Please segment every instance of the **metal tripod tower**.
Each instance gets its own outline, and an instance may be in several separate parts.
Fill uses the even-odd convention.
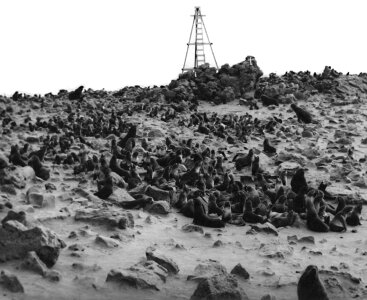
[[[184,65],[182,69],[182,72],[193,70],[197,69],[201,65],[206,63],[204,49],[204,45],[209,45],[211,50],[212,55],[217,69],[218,69],[218,65],[212,48],[212,44],[209,39],[209,38],[203,19],[203,15],[201,14],[200,7],[195,7],[195,13],[191,30],[190,35],[189,41],[187,44],[187,49],[185,57]],[[189,50],[190,46],[195,46],[194,67],[192,68],[186,67],[186,63]],[[195,39],[192,43],[192,39],[194,28],[195,30]],[[204,41],[204,32],[206,37],[207,42]]]

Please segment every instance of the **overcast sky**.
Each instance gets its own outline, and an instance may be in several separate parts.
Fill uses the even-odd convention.
[[[306,70],[321,72],[326,64],[340,71],[355,73],[367,70],[367,0],[256,0],[251,1],[239,0],[232,1],[202,0],[68,0],[0,0],[0,94],[11,94],[16,90],[29,93],[39,93],[56,92],[60,89],[73,89],[81,85],[95,89],[117,90],[127,85],[155,85],[167,84],[179,74],[183,64],[195,6],[199,6],[205,16],[204,20],[219,65],[237,63],[244,60],[247,55],[254,55],[264,73]],[[190,55],[189,62],[194,60]]]

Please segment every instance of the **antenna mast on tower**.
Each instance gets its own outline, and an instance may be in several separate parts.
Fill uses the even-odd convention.
[[[209,38],[203,19],[203,15],[201,14],[200,7],[195,7],[195,13],[191,30],[190,35],[189,41],[187,44],[187,49],[185,57],[184,65],[182,69],[182,72],[198,69],[197,68],[201,65],[206,63],[204,49],[204,45],[209,45],[211,50],[212,55],[217,69],[218,69],[218,65],[212,48],[212,44],[209,39]],[[190,68],[186,66],[187,58],[190,46],[194,46],[195,50],[194,54],[194,67]],[[195,38],[194,42],[191,41],[192,39],[194,28],[195,30]],[[204,32],[206,37],[207,42],[204,41]]]

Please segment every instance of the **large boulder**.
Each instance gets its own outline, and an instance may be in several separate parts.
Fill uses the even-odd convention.
[[[6,289],[13,293],[24,293],[24,288],[23,286],[17,277],[6,270],[2,270],[0,274],[0,285],[4,286]]]
[[[148,260],[150,260],[154,261],[163,267],[171,274],[176,274],[180,271],[178,266],[172,259],[168,258],[164,255],[155,249],[151,247],[148,247],[146,251],[146,256]]]
[[[193,300],[249,300],[249,299],[244,290],[238,285],[238,281],[234,276],[230,275],[217,275],[212,277],[205,279],[199,283],[194,293],[190,299]]]
[[[47,267],[51,267],[56,263],[61,249],[65,247],[65,243],[52,231],[44,227],[40,226],[29,228],[15,220],[11,220],[4,223],[0,229],[0,261],[3,261],[25,257],[28,252],[35,251],[40,259],[45,263]]]
[[[170,196],[170,192],[159,188],[154,186],[148,186],[145,192],[146,195],[151,197],[156,201],[161,201],[159,200],[170,202],[171,197]]]
[[[81,221],[93,224],[104,225],[108,227],[113,228],[117,227],[121,229],[132,228],[134,227],[134,220],[133,216],[130,212],[116,211],[109,209],[102,208],[96,209],[86,208],[88,209],[80,209],[76,211],[75,216],[75,221]]]
[[[192,275],[187,276],[187,280],[201,281],[208,278],[219,275],[228,275],[227,269],[223,265],[216,261],[212,260],[208,260],[208,261],[202,263],[196,266]]]
[[[108,275],[106,281],[119,283],[120,285],[133,287],[137,289],[151,289],[159,291],[162,287],[160,286],[165,282],[168,275],[168,271],[165,268],[153,261],[143,261],[125,270],[111,270]]]
[[[161,214],[165,215],[169,213],[170,211],[170,205],[168,202],[164,201],[156,201],[152,203],[147,209],[148,212],[157,214]]]

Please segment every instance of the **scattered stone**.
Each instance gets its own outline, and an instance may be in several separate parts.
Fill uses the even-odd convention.
[[[8,167],[9,165],[8,160],[1,152],[0,155],[0,169],[3,169]]]
[[[45,185],[45,189],[48,191],[50,191],[57,190],[56,186],[52,183],[46,183]]]
[[[73,263],[72,266],[73,269],[79,271],[79,272],[84,271],[89,273],[90,272],[96,272],[102,269],[99,265],[95,264],[91,265],[91,266],[83,264],[84,263]]]
[[[304,237],[303,237],[299,239],[298,240],[299,243],[306,243],[315,244],[315,240],[314,236],[306,236]]]
[[[44,276],[47,279],[52,282],[57,282],[61,281],[62,277],[62,274],[61,276],[60,272],[53,270],[47,270]]]
[[[277,298],[275,296],[268,294],[264,296],[260,299],[263,300],[276,300]]]
[[[112,228],[117,227],[121,229],[132,228],[134,227],[134,220],[133,216],[130,212],[118,211],[111,211],[113,210],[103,208],[99,209],[91,209],[81,209],[76,211],[75,216],[75,221],[81,221],[99,225],[104,225]]]
[[[270,223],[267,223],[263,224],[250,225],[251,227],[251,229],[249,229],[259,233],[262,232],[268,234],[272,234],[276,236],[280,235],[279,234],[277,229]],[[248,232],[245,233],[248,234]],[[251,234],[250,232],[249,234]]]
[[[30,251],[32,252],[28,252],[25,258],[25,259],[21,265],[22,268],[25,269],[30,270],[40,275],[44,276],[47,270],[47,269],[46,265],[42,262],[34,251]]]
[[[204,232],[203,228],[197,225],[191,224],[185,224],[182,228],[183,231],[186,232],[197,232],[203,234],[204,234]]]
[[[249,299],[244,290],[239,286],[236,278],[231,275],[217,275],[203,280],[199,283],[194,293],[190,299],[193,300],[211,299],[216,300],[222,299],[241,300],[249,300]]]
[[[151,197],[156,201],[167,201],[169,204],[170,200],[170,195],[169,191],[163,190],[157,187],[153,186],[148,186],[145,192],[146,195]]]
[[[46,194],[41,193],[36,187],[32,187],[27,191],[26,198],[28,202],[28,203],[40,208],[49,207],[55,207],[55,197],[54,195]]]
[[[164,201],[155,201],[154,203],[150,205],[147,209],[148,212],[157,214],[161,214],[165,215],[169,213],[170,211],[170,206],[168,202]]]
[[[111,270],[107,277],[106,282],[115,282],[125,286],[129,286],[138,289],[151,289],[159,291],[162,287],[160,286],[165,282],[168,275],[168,271],[154,261],[145,261],[137,264],[133,266],[126,270]]]
[[[218,247],[222,247],[224,245],[222,241],[220,240],[218,240],[214,242],[213,247],[216,247],[214,248]]]
[[[293,254],[293,248],[287,245],[266,244],[265,244],[260,244],[259,254],[262,256],[270,258],[279,258],[284,259],[285,257]]]
[[[6,270],[2,270],[0,274],[0,285],[4,286],[6,289],[13,293],[24,293],[24,288],[23,286],[17,277]]]
[[[238,264],[232,269],[230,273],[234,275],[236,275],[244,279],[249,279],[250,276],[246,269],[239,263],[240,264]]]
[[[187,277],[187,280],[201,281],[201,280],[217,275],[227,275],[228,273],[226,269],[223,265],[218,262],[213,260],[208,261],[200,264],[196,266],[194,270],[194,274]]]
[[[1,192],[11,195],[16,195],[17,193],[13,184],[2,184],[0,188]]]
[[[118,243],[115,239],[99,235],[96,236],[95,242],[100,245],[107,248],[114,248],[119,246],[119,241]]]
[[[146,251],[146,256],[148,260],[152,260],[154,261],[163,267],[171,274],[176,274],[179,272],[179,268],[175,262],[172,259],[168,258],[161,253],[160,253],[155,249],[151,247],[148,247]]]
[[[39,226],[29,229],[17,221],[12,220],[5,223],[0,229],[0,261],[4,261],[12,259],[16,259],[24,257],[29,251],[35,251],[40,259],[45,263],[47,267],[51,267],[56,263],[61,249],[65,247],[65,243],[54,233],[45,227]]]

